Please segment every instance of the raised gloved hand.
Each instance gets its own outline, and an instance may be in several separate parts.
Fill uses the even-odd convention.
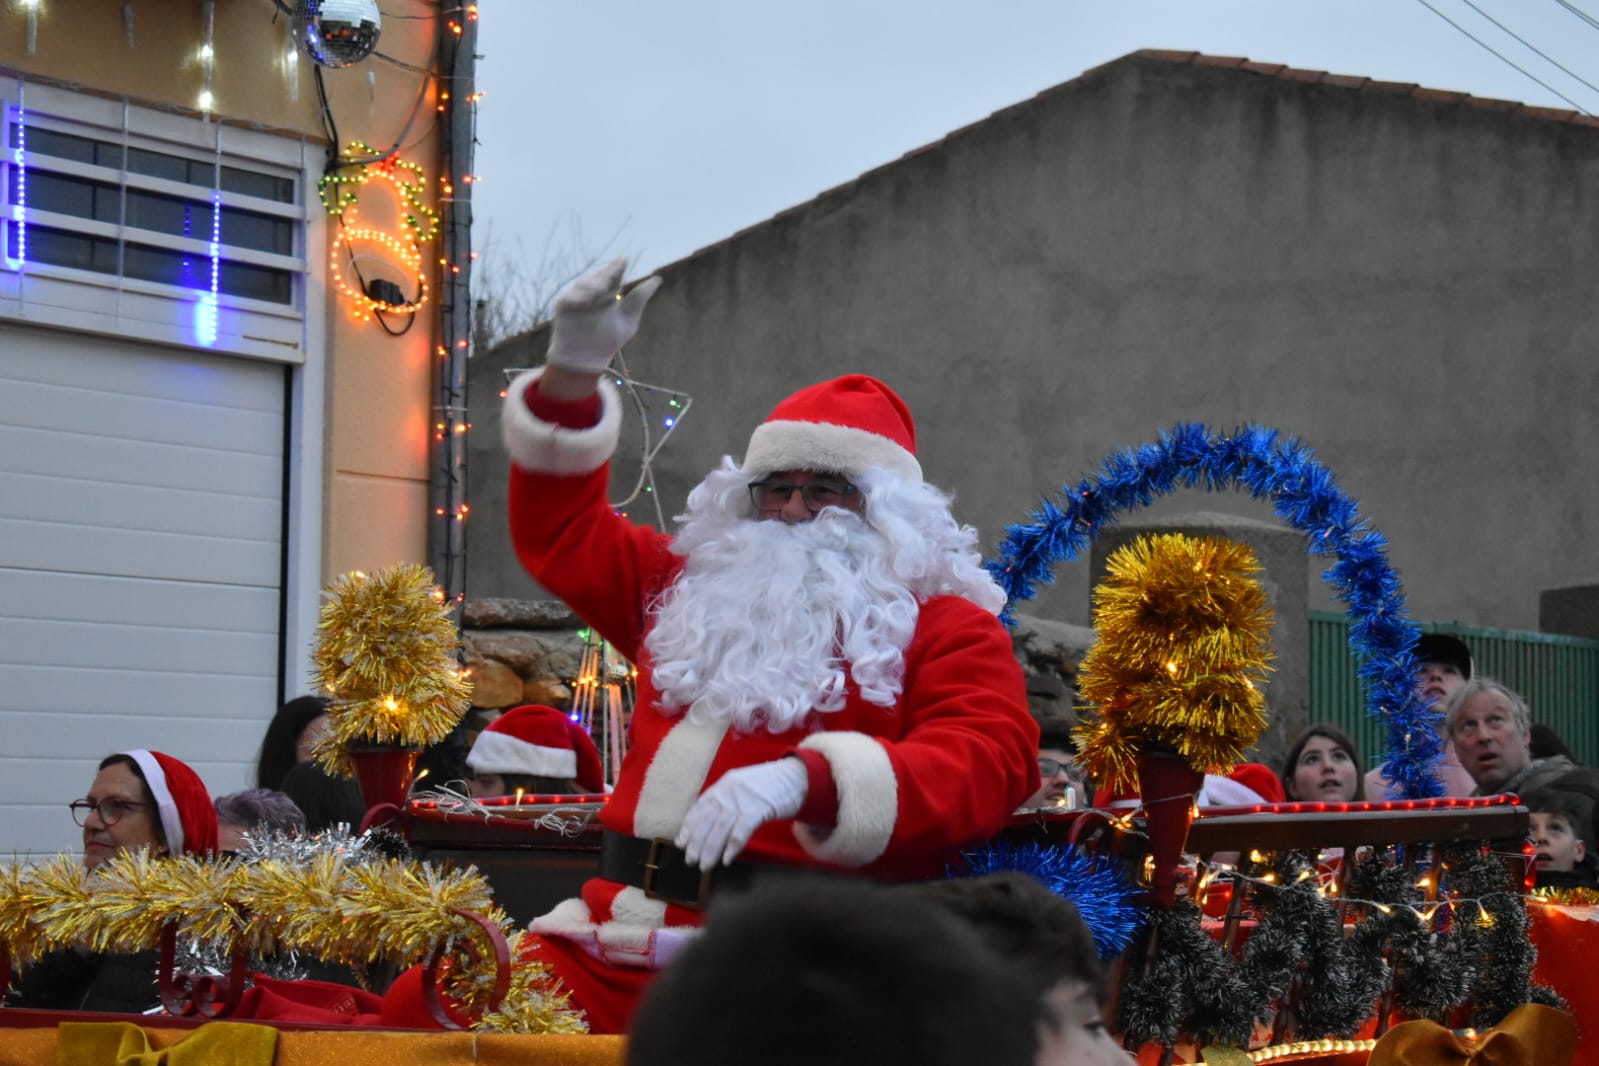
[[[788,756],[777,760],[729,771],[699,797],[688,811],[674,843],[685,852],[687,863],[707,872],[719,864],[730,864],[748,843],[756,828],[770,820],[794,817],[800,811],[809,788],[805,765],[798,757]]]
[[[636,334],[644,307],[663,281],[658,275],[641,282],[624,296],[619,291],[627,266],[627,257],[620,257],[574,280],[556,299],[550,343],[546,357],[547,364],[579,372],[599,374],[604,372],[615,354]]]

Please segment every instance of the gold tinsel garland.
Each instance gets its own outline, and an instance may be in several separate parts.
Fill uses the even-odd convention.
[[[1094,590],[1095,642],[1082,663],[1077,682],[1094,718],[1076,729],[1082,761],[1091,774],[1113,790],[1137,788],[1137,755],[1152,745],[1176,750],[1196,769],[1225,775],[1254,744],[1266,726],[1265,701],[1258,687],[1269,669],[1268,639],[1273,618],[1257,575],[1261,568],[1248,546],[1217,538],[1196,539],[1177,534],[1143,536],[1114,552],[1107,562],[1109,577]]]
[[[444,870],[430,865],[328,850],[305,861],[203,862],[191,857],[153,857],[145,851],[120,854],[93,871],[85,871],[74,857],[64,854],[43,865],[0,867],[0,939],[23,965],[52,949],[79,946],[95,951],[131,952],[157,947],[164,927],[172,922],[186,938],[214,941],[226,952],[238,948],[255,953],[290,950],[353,966],[382,961],[403,965],[419,962],[441,946],[452,950],[483,934],[477,924],[457,911],[474,911],[501,929],[512,945],[511,990],[498,1010],[484,1015],[474,1027],[509,1032],[584,1032],[584,1023],[551,979],[546,965],[521,950],[521,935],[494,903],[487,883],[475,868]],[[485,1011],[495,982],[492,953],[468,953],[469,963],[452,966],[449,995],[475,1013]]]
[[[319,763],[331,773],[349,776],[352,770],[347,754],[354,743],[423,747],[440,742],[455,726],[469,705],[471,684],[457,659],[461,635],[430,569],[416,564],[397,564],[370,576],[357,570],[340,577],[326,591],[319,624],[319,638],[312,657],[312,682],[331,697],[328,734],[314,748]]]
[[[1537,887],[1529,893],[1530,897],[1550,904],[1570,906],[1599,906],[1599,889],[1588,887]]]

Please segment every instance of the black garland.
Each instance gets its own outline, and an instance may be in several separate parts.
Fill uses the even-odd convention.
[[[1298,979],[1298,994],[1291,999],[1292,1035],[1298,1039],[1342,1038],[1354,1034],[1371,1014],[1389,979],[1389,971],[1380,954],[1357,951],[1345,938],[1342,919],[1330,900],[1317,891],[1314,866],[1303,852],[1285,852],[1275,858],[1273,872],[1279,887],[1272,891],[1256,892],[1257,903],[1266,913],[1244,950],[1243,961],[1246,974],[1260,972],[1261,978],[1249,981],[1268,991],[1267,1001],[1285,1004],[1289,990],[1284,979]]]
[[[1536,962],[1536,949],[1530,941],[1530,925],[1524,897],[1518,891],[1502,859],[1485,849],[1452,848],[1444,855],[1450,886],[1457,895],[1479,899],[1479,914],[1457,913],[1459,936],[1473,956],[1483,960],[1472,990],[1473,1004],[1471,1024],[1480,1030],[1498,1025],[1513,1009],[1529,1002],[1566,1009],[1568,1004],[1552,989],[1532,983],[1532,971]]]
[[[1170,911],[1157,911],[1133,956],[1133,971],[1123,983],[1118,1023],[1130,1047],[1153,1043],[1172,1048],[1185,1033],[1202,1043],[1245,1048],[1259,1027],[1280,1011],[1278,1034],[1304,1040],[1350,1037],[1379,1009],[1446,1022],[1469,999],[1474,1027],[1488,1029],[1527,1001],[1564,1008],[1560,996],[1530,980],[1536,954],[1529,940],[1526,906],[1501,861],[1485,848],[1460,845],[1439,854],[1445,899],[1430,910],[1414,869],[1399,860],[1400,852],[1379,849],[1357,860],[1347,890],[1359,918],[1347,935],[1338,905],[1319,892],[1310,859],[1303,852],[1284,852],[1245,867],[1233,890],[1244,894],[1259,923],[1237,960],[1202,925],[1202,915],[1193,900],[1180,899]],[[1268,870],[1270,881],[1253,875]]]
[[[1362,905],[1365,912],[1349,935],[1350,949],[1364,956],[1386,957],[1393,974],[1392,993],[1387,1005],[1407,1017],[1446,1022],[1451,1012],[1470,996],[1478,974],[1477,957],[1467,940],[1436,928],[1444,922],[1425,922],[1413,907],[1426,903],[1415,872],[1391,860],[1392,856],[1383,852],[1372,852],[1359,859],[1348,882],[1350,896],[1389,907],[1387,913]]]
[[[1174,1047],[1182,1031],[1210,1036],[1217,1042],[1241,1043],[1251,1032],[1247,1023],[1238,1035],[1240,1015],[1251,1013],[1241,1006],[1246,993],[1234,960],[1202,926],[1200,910],[1190,899],[1179,899],[1173,909],[1155,912],[1138,954],[1148,960],[1150,938],[1154,937],[1154,959],[1145,963],[1142,972],[1128,976],[1122,988],[1119,1022],[1128,1046],[1137,1047],[1149,1042]]]

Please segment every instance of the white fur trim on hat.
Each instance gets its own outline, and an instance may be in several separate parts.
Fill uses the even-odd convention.
[[[565,475],[587,474],[603,466],[614,452],[619,436],[621,421],[620,397],[616,389],[602,378],[598,385],[601,402],[600,420],[586,429],[567,428],[538,418],[528,407],[525,397],[528,387],[542,376],[543,368],[538,368],[520,375],[509,385],[502,409],[502,437],[507,451],[515,464],[530,472]]]
[[[485,730],[477,737],[466,759],[467,766],[477,773],[498,774],[523,774],[559,778],[569,780],[575,778],[577,773],[577,754],[570,748],[558,748],[535,745],[502,732]]]
[[[838,473],[857,478],[866,468],[881,467],[917,484],[924,478],[916,456],[888,437],[854,427],[818,422],[778,420],[763,423],[755,428],[741,467],[751,478],[758,478],[777,471],[796,470]]]
[[[176,856],[183,853],[185,837],[181,816],[167,782],[165,771],[153,753],[145,749],[134,749],[124,753],[137,763],[156,803],[168,854]]]
[[[819,859],[851,867],[863,866],[881,856],[892,836],[898,813],[897,777],[884,745],[876,739],[860,732],[841,731],[812,734],[798,746],[819,752],[827,760],[839,797],[837,826],[825,833],[798,821],[794,825],[795,835],[804,848]]]

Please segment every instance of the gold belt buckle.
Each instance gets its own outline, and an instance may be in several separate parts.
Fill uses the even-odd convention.
[[[712,871],[701,871],[697,899],[690,900],[657,892],[654,887],[655,876],[660,870],[661,849],[675,847],[675,842],[671,838],[657,837],[651,839],[649,850],[645,859],[642,889],[646,898],[675,904],[688,909],[704,910],[708,904],[711,888]]]

